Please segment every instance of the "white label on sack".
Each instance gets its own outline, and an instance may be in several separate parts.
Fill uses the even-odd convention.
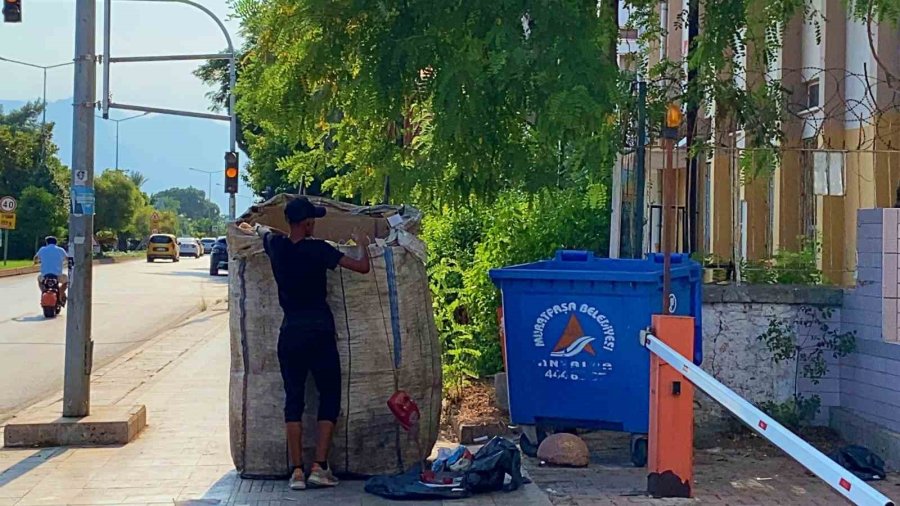
[[[398,214],[397,214],[392,215],[387,217],[388,224],[392,227],[396,227],[400,225],[403,221],[402,217]]]

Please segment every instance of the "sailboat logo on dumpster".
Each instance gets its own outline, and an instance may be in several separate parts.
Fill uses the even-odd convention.
[[[591,343],[597,338],[585,335],[579,322],[575,314],[571,314],[568,322],[562,335],[550,355],[554,357],[574,357],[583,351],[591,355],[597,355]]]
[[[534,323],[532,339],[535,348],[546,348],[548,344],[545,340],[545,332],[555,343],[547,358],[540,358],[537,362],[538,368],[549,378],[581,381],[590,380],[597,380],[613,371],[612,354],[615,348],[615,330],[609,319],[594,306],[572,302],[565,302],[548,307],[538,315]]]

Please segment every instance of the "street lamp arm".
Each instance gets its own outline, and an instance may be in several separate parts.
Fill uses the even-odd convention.
[[[72,65],[76,62],[72,61],[46,66],[39,65],[0,56],[0,61],[12,63],[27,66],[32,68],[41,69],[50,69],[64,66],[68,65]]]
[[[139,1],[167,3],[183,3],[194,7],[202,11],[215,21],[225,37],[228,45],[229,51],[233,56],[234,50],[231,37],[222,21],[209,9],[203,5],[191,0],[118,0],[121,1],[130,1],[135,2]]]
[[[224,172],[223,170],[211,171],[209,171],[188,167],[188,170],[208,174],[216,174]]]

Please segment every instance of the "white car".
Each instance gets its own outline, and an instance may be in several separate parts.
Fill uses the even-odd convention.
[[[180,256],[191,256],[195,258],[202,256],[203,252],[203,248],[195,238],[186,237],[177,239]]]

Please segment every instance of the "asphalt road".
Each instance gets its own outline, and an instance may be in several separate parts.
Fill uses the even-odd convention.
[[[209,255],[196,259],[183,257],[178,264],[163,260],[150,264],[142,260],[94,266],[93,316],[94,368],[98,368],[129,350],[218,300],[224,300],[227,294],[227,276],[211,278],[208,273]],[[40,308],[36,274],[0,278],[0,422],[15,414],[16,409],[61,389],[63,380],[66,309],[55,319],[44,319]]]

